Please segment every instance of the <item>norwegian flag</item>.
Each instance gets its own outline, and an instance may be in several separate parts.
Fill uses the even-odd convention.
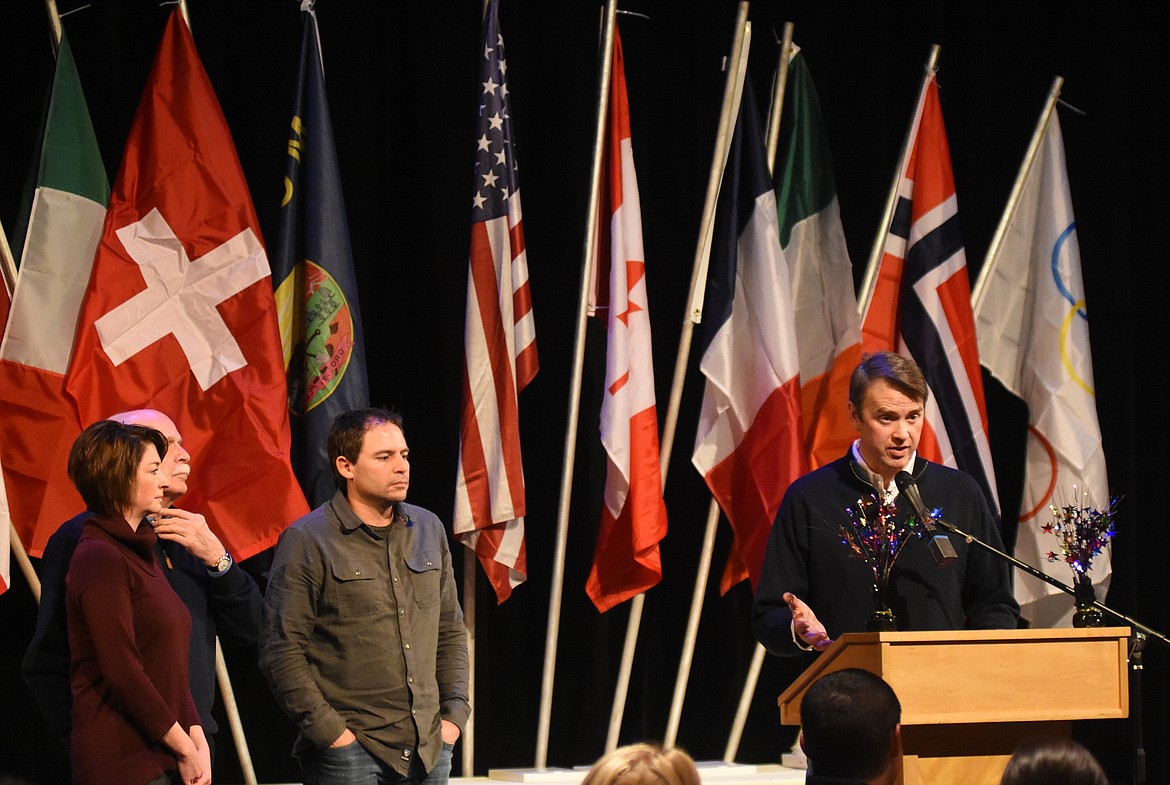
[[[492,0],[486,20],[481,78],[482,90],[477,134],[466,316],[462,422],[453,529],[456,537],[477,554],[501,604],[526,577],[526,549],[524,533],[525,492],[518,422],[518,392],[532,380],[538,369],[535,329],[524,241],[519,187],[508,106],[504,46],[498,23],[498,0]]]
[[[633,156],[621,43],[616,28],[605,151],[607,183],[602,186],[596,233],[611,244],[608,256],[598,249],[595,283],[608,280],[608,292],[599,286],[589,313],[604,309],[608,323],[606,376],[600,423],[601,439],[608,457],[602,517],[592,567],[585,590],[601,613],[657,584],[661,578],[659,542],[666,534],[667,517],[662,495],[658,433],[640,206]],[[607,232],[601,224],[611,216]]]
[[[987,432],[987,420],[977,342],[970,300],[970,284],[958,218],[957,200],[935,74],[931,73],[924,83],[911,132],[910,155],[900,180],[896,207],[888,231],[873,290],[862,324],[862,351],[895,351],[913,358],[924,373],[930,392],[926,407],[926,425],[917,451],[927,459],[963,470],[979,483],[994,511],[999,508]]]

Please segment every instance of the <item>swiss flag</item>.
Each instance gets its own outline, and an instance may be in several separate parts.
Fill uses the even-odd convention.
[[[130,134],[111,199],[82,310],[73,358],[65,380],[66,394],[84,425],[121,410],[152,407],[173,418],[193,459],[192,485],[181,506],[205,513],[230,552],[241,560],[269,547],[287,525],[308,509],[289,462],[290,437],[286,384],[270,270],[252,203],[229,131],[186,24],[176,8],[169,21]]]

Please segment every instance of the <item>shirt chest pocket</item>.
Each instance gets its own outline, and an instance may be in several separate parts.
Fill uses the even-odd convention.
[[[378,566],[372,562],[333,562],[331,569],[336,606],[339,613],[344,617],[366,617],[377,615],[386,604],[384,581],[378,581]]]
[[[441,555],[438,550],[419,550],[406,556],[406,562],[412,584],[415,600],[419,608],[432,608],[440,604],[440,577]]]

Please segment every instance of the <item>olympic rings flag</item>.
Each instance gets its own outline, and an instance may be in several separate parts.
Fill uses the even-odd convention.
[[[1073,579],[1063,560],[1050,563],[1045,555],[1059,544],[1041,528],[1049,519],[1048,506],[1087,493],[1095,507],[1107,507],[1110,497],[1095,400],[1088,324],[1080,256],[1059,121],[1054,111],[1006,232],[975,308],[979,353],[983,365],[1011,392],[1024,400],[1029,409],[1027,460],[1015,555],[1067,584]],[[1069,626],[1073,609],[1071,601],[1052,587],[1028,575],[1017,573],[1015,596],[1033,627]],[[1112,574],[1108,547],[1094,561],[1089,574],[1102,600]]]

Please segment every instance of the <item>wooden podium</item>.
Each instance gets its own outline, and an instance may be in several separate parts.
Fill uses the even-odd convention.
[[[800,703],[805,692],[819,677],[844,668],[860,668],[879,675],[893,687],[902,705],[903,768],[900,782],[906,785],[997,785],[1014,748],[1025,739],[1045,735],[1071,735],[1071,720],[1128,717],[1127,652],[1128,628],[1089,628],[1083,629],[852,633],[843,635],[778,698],[782,725],[800,725]]]

